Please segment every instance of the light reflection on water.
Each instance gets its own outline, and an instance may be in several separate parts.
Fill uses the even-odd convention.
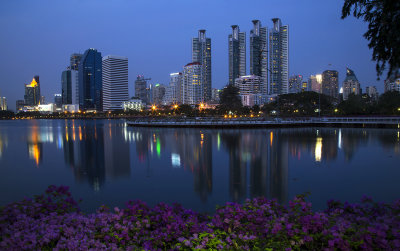
[[[311,192],[310,199],[317,208],[322,208],[326,200],[333,198],[354,201],[360,199],[363,194],[373,195],[379,200],[390,201],[400,197],[400,185],[394,178],[400,175],[398,164],[400,156],[399,130],[384,129],[328,128],[261,129],[226,129],[222,130],[200,129],[183,129],[137,128],[127,127],[123,121],[101,120],[33,120],[29,121],[0,121],[0,180],[1,196],[0,205],[28,196],[42,192],[43,188],[51,184],[70,185],[73,194],[84,199],[82,207],[88,211],[92,211],[103,203],[118,206],[131,199],[141,199],[153,205],[160,201],[181,203],[185,206],[204,211],[212,211],[217,204],[221,205],[228,201],[242,202],[247,198],[263,196],[285,203],[298,193]]]

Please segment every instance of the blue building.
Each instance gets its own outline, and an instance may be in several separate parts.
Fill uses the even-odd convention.
[[[82,110],[91,110],[102,111],[102,58],[101,53],[96,50],[91,48],[85,51],[83,55],[79,64],[79,76],[78,80],[79,92],[79,108]]]

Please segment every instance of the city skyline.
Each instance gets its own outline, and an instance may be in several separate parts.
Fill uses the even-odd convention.
[[[23,5],[12,3],[2,3],[0,23],[8,39],[0,41],[0,48],[3,48],[5,58],[0,69],[4,81],[0,85],[0,91],[7,100],[10,109],[14,109],[15,100],[23,99],[24,85],[30,82],[33,75],[41,76],[42,92],[48,102],[55,93],[61,93],[61,84],[60,75],[67,65],[70,55],[76,52],[82,53],[88,48],[95,48],[104,55],[111,54],[123,55],[131,59],[129,67],[129,97],[134,95],[134,76],[141,74],[152,78],[154,83],[168,84],[170,73],[180,70],[190,59],[190,39],[194,37],[199,29],[207,29],[207,37],[212,39],[212,55],[213,61],[212,88],[221,88],[228,83],[228,46],[225,38],[232,32],[231,25],[239,25],[242,31],[248,33],[252,28],[251,20],[258,19],[268,29],[272,28],[271,18],[279,17],[283,23],[290,26],[289,75],[303,75],[304,79],[328,69],[338,70],[339,74],[339,86],[342,86],[345,75],[345,70],[347,66],[355,71],[363,89],[367,86],[376,85],[379,92],[383,94],[383,80],[376,81],[375,63],[371,61],[371,52],[367,47],[367,42],[361,35],[368,29],[366,24],[354,19],[340,20],[341,2],[320,3],[316,1],[301,4],[293,1],[284,1],[277,3],[258,2],[258,9],[241,1],[233,1],[241,4],[240,8],[234,4],[209,2],[210,8],[205,9],[205,13],[194,13],[192,20],[186,18],[185,9],[192,7],[191,3],[174,2],[166,3],[155,1],[158,5],[153,12],[148,3],[127,3],[122,1],[120,6],[99,0],[94,7],[100,16],[108,11],[112,17],[119,15],[112,24],[104,26],[103,22],[108,23],[110,18],[99,19],[99,23],[92,23],[84,14],[84,8],[92,5],[93,1],[80,2],[72,1],[67,3],[50,3],[46,10],[40,9],[40,5],[27,2]],[[159,13],[162,19],[170,11],[178,8],[175,17],[164,22],[159,18],[143,22],[142,15]],[[221,6],[238,13],[230,16],[221,21]],[[137,16],[131,18],[125,7],[143,8],[143,13],[135,12]],[[66,8],[58,14],[60,19],[50,23],[55,14],[47,10],[53,8]],[[74,26],[78,22],[93,25],[93,30],[85,31]],[[71,24],[67,23],[68,10],[75,10],[76,20]],[[20,18],[31,12],[41,14],[34,20]],[[33,33],[37,35],[35,41],[28,42],[21,38]],[[131,35],[125,34],[122,29],[130,26],[135,28]],[[157,27],[156,38],[149,31]],[[311,16],[301,12],[301,10],[313,11]],[[79,34],[79,39],[73,39],[72,34]],[[111,37],[122,35],[121,39],[116,40]],[[239,16],[239,10],[249,14]],[[110,36],[105,37],[103,32],[111,32]],[[327,40],[333,35],[337,38],[347,38]],[[247,48],[247,62],[249,62],[249,48]],[[121,29],[114,28],[116,24],[121,25]],[[65,36],[69,36],[69,42],[65,42]],[[166,38],[167,33],[175,39]],[[45,31],[52,31],[51,36]],[[20,74],[13,74],[17,69]],[[245,44],[249,44],[248,36]]]

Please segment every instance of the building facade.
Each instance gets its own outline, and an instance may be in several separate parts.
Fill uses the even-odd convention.
[[[149,104],[150,104],[150,100],[148,100],[147,87],[147,80],[150,80],[150,78],[146,78],[142,75],[138,75],[136,80],[135,81],[135,96],[142,100],[142,101],[144,105]]]
[[[376,86],[367,86],[366,89],[366,94],[374,101],[378,101],[379,95],[378,91],[377,90]]]
[[[197,38],[192,38],[192,62],[199,62],[202,68],[202,71],[200,75],[202,79],[201,81],[201,102],[208,102],[211,98],[212,79],[211,54],[211,38],[206,38],[206,30],[199,30]]]
[[[73,104],[73,100],[77,99],[76,98],[76,88],[77,87],[73,86],[73,77],[72,70],[66,69],[68,70],[63,71],[61,75],[61,80],[62,94],[61,92],[62,98],[62,104]]]
[[[96,50],[97,49],[90,49],[86,50],[81,59],[78,72],[79,78],[78,84],[79,88],[79,105],[80,109],[85,110],[89,110],[102,111],[103,106],[102,101],[102,58],[101,53]]]
[[[384,81],[384,92],[395,91],[399,91],[400,93],[400,74],[399,70],[395,70],[389,77],[389,78]]]
[[[262,84],[262,88],[261,92],[265,95],[268,94],[268,51],[267,28],[261,26],[261,22],[258,20],[253,20],[253,28],[250,32],[250,75],[253,75],[261,77]]]
[[[288,93],[289,85],[288,81],[289,66],[289,25],[282,25],[280,18],[273,18],[273,27],[270,31],[269,36],[269,63],[270,75],[269,94],[284,94]]]
[[[124,101],[123,104],[123,108],[125,112],[130,111],[140,111],[142,110],[144,106],[141,99],[137,98],[132,98],[127,101]]]
[[[300,75],[294,75],[289,78],[289,89],[288,93],[298,93],[302,91],[302,87],[303,77]]]
[[[152,104],[159,105],[163,104],[163,100],[166,92],[166,88],[165,85],[157,83],[157,85],[156,83],[152,89]]]
[[[263,81],[262,77],[254,75],[250,75],[246,76],[242,76],[236,79],[235,81],[235,85],[239,90],[239,94],[241,98],[242,104],[244,106],[249,106],[260,105],[264,104],[266,100],[266,95],[262,94],[263,88]]]
[[[57,109],[58,108],[62,108],[62,94],[54,94],[54,103]]]
[[[322,93],[326,95],[330,96],[336,99],[338,98],[339,89],[338,74],[339,76],[338,71],[332,70],[327,70],[322,73]]]
[[[25,105],[30,106],[36,106],[40,104],[41,104],[40,85],[39,76],[34,76],[30,84],[26,84],[25,87],[25,96],[24,94]]]
[[[229,66],[229,84],[234,84],[236,78],[246,75],[246,32],[240,32],[239,25],[232,25],[232,34],[229,34],[228,38]]]
[[[343,83],[343,100],[347,100],[349,95],[352,93],[356,95],[360,95],[361,93],[360,84],[355,74],[351,69],[347,68],[346,73],[346,77]]]
[[[202,65],[198,62],[194,62],[186,65],[183,70],[183,74],[182,95],[182,104],[188,104],[192,105],[199,104],[204,101],[202,96],[203,92],[202,87],[202,74],[203,70]]]
[[[6,97],[0,97],[0,110],[4,111],[8,110],[7,102]]]
[[[170,76],[170,80],[169,84],[166,88],[165,95],[163,100],[163,104],[166,105],[174,104],[178,104],[182,103],[181,93],[182,83],[182,75],[181,71],[176,73],[171,73]]]
[[[129,97],[128,88],[128,58],[119,56],[109,55],[102,58],[102,71],[103,107],[103,111],[110,111],[119,110],[123,109],[123,102],[128,101]]]
[[[311,91],[317,92],[318,93],[322,93],[322,74],[318,74],[314,75],[311,75],[308,81],[308,84],[311,89]]]

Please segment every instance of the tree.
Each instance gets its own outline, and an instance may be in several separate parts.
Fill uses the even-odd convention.
[[[396,91],[392,91],[384,93],[380,97],[378,103],[378,109],[381,114],[400,114],[400,92]]]
[[[239,112],[242,107],[241,99],[239,95],[239,89],[233,85],[232,84],[228,84],[222,91],[220,95],[220,104],[218,108],[221,112],[232,111]]]
[[[345,0],[342,10],[342,20],[351,14],[358,19],[362,18],[366,22],[368,23],[368,31],[363,35],[369,42],[368,46],[373,49],[372,59],[377,62],[376,67],[378,78],[381,76],[387,64],[389,65],[388,78],[393,72],[398,71],[400,64],[400,33],[398,32],[400,29],[400,0]]]

